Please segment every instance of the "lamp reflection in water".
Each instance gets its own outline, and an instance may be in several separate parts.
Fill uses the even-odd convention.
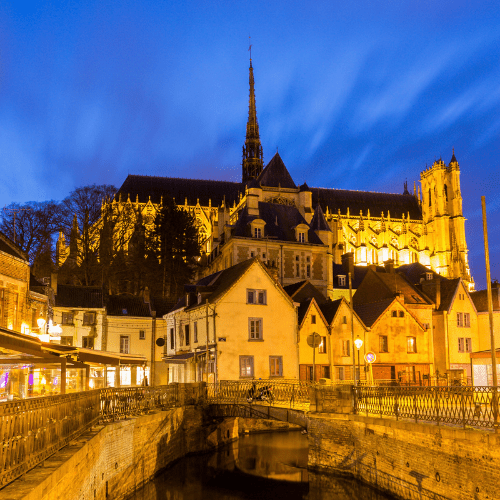
[[[358,373],[357,382],[359,386],[361,376],[360,367],[360,350],[363,344],[363,340],[359,338],[359,335],[354,341],[354,343],[358,353]]]

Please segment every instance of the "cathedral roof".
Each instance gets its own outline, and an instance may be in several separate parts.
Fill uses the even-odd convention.
[[[239,193],[245,193],[245,185],[240,183],[225,181],[163,177],[138,175],[128,175],[126,179],[116,194],[122,194],[122,200],[126,201],[129,194],[132,202],[136,201],[137,194],[140,202],[145,203],[151,198],[152,203],[160,203],[162,197],[170,196],[175,199],[176,204],[181,205],[185,203],[186,198],[189,205],[196,205],[198,198],[201,206],[208,206],[210,200],[213,206],[218,206],[225,200],[226,205],[231,205],[239,200]]]
[[[389,211],[392,218],[402,218],[402,215],[410,214],[410,219],[417,220],[422,220],[422,213],[415,196],[411,195],[383,193],[321,188],[311,188],[312,194],[313,205],[319,203],[324,212],[328,206],[329,212],[335,214],[340,209],[341,214],[346,215],[348,207],[351,215],[359,214],[362,209],[364,215],[369,209],[371,217],[380,217],[383,211],[386,218]]]
[[[315,231],[327,231],[332,232],[326,220],[323,212],[321,208],[320,204],[316,205],[314,214],[310,224],[311,229]]]
[[[257,179],[262,186],[269,187],[297,189],[297,187],[278,153],[276,153]]]
[[[238,237],[252,237],[249,223],[254,219],[259,218],[265,221],[264,233],[263,237],[283,241],[297,241],[295,231],[295,227],[300,224],[308,225],[306,221],[295,206],[283,205],[264,202],[258,202],[259,212],[259,216],[249,216],[246,206],[234,227],[233,236]],[[314,244],[323,244],[321,240],[311,228],[308,232],[308,242]]]

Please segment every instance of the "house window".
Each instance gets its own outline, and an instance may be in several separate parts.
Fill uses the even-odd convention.
[[[129,336],[125,335],[121,335],[120,338],[120,353],[128,354],[129,352],[130,347]]]
[[[266,305],[267,303],[267,297],[266,290],[253,290],[247,289],[247,303],[250,304],[257,304]]]
[[[338,286],[346,286],[346,276],[338,276]]]
[[[343,316],[343,320],[342,322],[343,324],[347,324],[347,316]]]
[[[194,340],[193,338],[194,343],[197,343],[198,341],[198,335],[197,322],[194,322],[193,327],[193,332]]]
[[[269,357],[270,365],[270,377],[282,377],[283,375],[282,360],[282,356],[271,356]]]
[[[321,338],[321,342],[318,347],[318,352],[321,353],[326,353],[327,351],[326,336],[322,336]]]
[[[71,312],[63,312],[62,315],[62,324],[68,325],[72,325],[73,323],[74,314]]]
[[[202,296],[201,293],[198,293],[198,298],[197,303],[200,304],[201,304],[202,300]],[[227,262],[226,264],[226,269],[227,267]]]
[[[404,317],[404,311],[399,311],[399,316],[400,318]]]
[[[457,313],[457,326],[460,327],[470,327],[470,313],[459,313],[461,312]]]
[[[433,277],[433,273],[426,273],[426,280],[428,281],[432,281]]]
[[[342,343],[342,356],[350,356],[350,340],[343,340]]]
[[[302,243],[306,242],[305,241],[305,233],[303,232],[299,232],[298,235],[298,241]]]
[[[262,230],[261,228],[254,228],[254,237],[257,238],[261,238]]]
[[[300,277],[300,264],[298,263],[296,263],[296,277]]]
[[[60,344],[63,345],[73,346],[73,337],[71,336],[61,336]]]
[[[417,352],[416,343],[416,337],[407,337],[407,352],[410,353],[415,353]]]
[[[185,345],[188,346],[190,345],[190,331],[189,324],[186,324],[184,328],[185,332]]]
[[[90,336],[83,336],[82,339],[82,346],[83,348],[94,349],[94,338]]]
[[[145,340],[146,336],[145,335],[145,330],[139,330],[139,339],[141,340]]]
[[[389,352],[388,349],[388,337],[383,335],[382,335],[380,336],[379,337],[379,352],[383,353],[385,352]]]
[[[254,369],[253,356],[240,356],[240,377],[243,378],[252,378],[254,375]]]
[[[83,325],[85,326],[94,325],[95,321],[95,313],[93,312],[88,312],[83,314]]]
[[[170,347],[173,351],[175,348],[175,339],[174,328],[171,328],[170,331]]]
[[[316,324],[316,315],[311,315],[311,324]]]
[[[458,338],[458,352],[472,352],[472,339],[470,338]]]
[[[262,323],[262,318],[249,318],[249,340],[263,340]]]
[[[311,268],[310,264],[307,264],[306,269],[306,277],[309,278],[311,277]]]
[[[392,312],[392,317],[397,317],[398,312],[395,310],[393,311]]]
[[[338,380],[342,380],[341,381],[345,380],[344,375],[344,367],[337,367],[337,376]]]

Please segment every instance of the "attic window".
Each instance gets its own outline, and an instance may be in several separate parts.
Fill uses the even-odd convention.
[[[254,237],[257,238],[261,238],[262,236],[262,229],[260,227],[256,227],[255,229],[254,227]]]
[[[338,286],[345,286],[346,284],[346,276],[338,276]]]
[[[299,232],[298,235],[298,241],[302,243],[306,242],[305,241],[305,233],[303,232]]]
[[[433,273],[426,273],[426,279],[427,281],[431,281],[433,278]]]
[[[189,306],[190,304],[189,298],[189,294],[186,294],[186,306]]]

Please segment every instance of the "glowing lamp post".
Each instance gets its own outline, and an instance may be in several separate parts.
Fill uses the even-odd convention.
[[[360,350],[363,344],[363,340],[359,338],[359,335],[354,341],[354,343],[358,353],[358,386],[361,378],[360,367]]]

